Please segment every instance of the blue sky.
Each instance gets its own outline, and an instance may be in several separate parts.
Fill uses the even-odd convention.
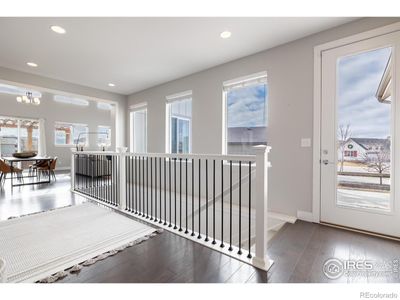
[[[262,84],[263,85],[252,86],[230,90],[227,94],[228,127],[252,127],[267,126],[267,113],[265,113],[267,106],[267,101],[268,95],[267,86]]]
[[[374,97],[384,71],[391,52],[391,48],[384,48],[341,58],[338,62],[338,83],[337,87],[338,97],[338,124],[346,125],[350,123],[352,137],[367,137],[386,138],[390,133],[390,104],[385,104],[381,103]]]

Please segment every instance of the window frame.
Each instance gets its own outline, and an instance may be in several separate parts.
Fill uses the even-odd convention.
[[[71,148],[71,147],[76,145],[74,142],[74,127],[75,125],[85,127],[86,129],[86,133],[90,132],[89,131],[89,127],[88,124],[79,123],[65,122],[60,121],[56,121],[54,124],[53,130],[54,138],[54,146],[57,147],[66,147]],[[71,136],[72,136],[71,141],[73,143],[67,144],[57,144],[56,139],[56,129],[57,125],[68,125],[72,127]],[[89,138],[87,134],[86,142],[84,146],[85,147],[89,147],[90,145]]]
[[[130,152],[135,153],[148,153],[148,114],[147,103],[144,103],[131,107],[129,115],[130,117]],[[135,113],[142,112],[140,111],[145,111],[146,114],[145,123],[146,128],[144,138],[145,136],[145,151],[143,152],[135,152],[135,142],[134,133],[135,129],[134,124],[134,119]]]
[[[222,89],[222,100],[223,109],[222,126],[223,130],[222,135],[222,155],[230,155],[228,152],[228,111],[227,100],[228,92],[236,88],[247,87],[254,86],[260,84],[264,84],[267,90],[268,86],[268,80],[266,71],[262,71],[254,74],[241,77],[223,82]],[[268,106],[268,99],[266,96],[265,100],[266,110],[266,128],[268,128],[268,117],[269,111]]]
[[[172,118],[171,105],[175,103],[187,100],[191,100],[191,110],[190,114],[191,114],[190,118],[183,116],[173,116],[178,119],[189,120],[189,152],[181,154],[192,154],[192,129],[193,107],[193,94],[191,90],[187,91],[171,95],[166,97],[166,120],[165,124],[166,132],[166,139],[165,141],[166,153],[172,154],[172,142],[171,138]]]

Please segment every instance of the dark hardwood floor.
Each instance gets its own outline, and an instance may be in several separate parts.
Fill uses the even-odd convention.
[[[57,181],[50,184],[45,184],[25,186],[11,188],[10,183],[10,179],[6,179],[4,185],[0,185],[0,220],[5,220],[11,217],[34,213],[67,206],[79,204],[87,200],[86,199],[70,192],[70,177],[68,172],[57,172]],[[29,182],[29,178],[24,180]]]
[[[68,283],[79,282],[101,283],[105,282],[124,283],[181,283],[185,282],[204,283],[212,283],[225,282],[229,283],[294,282],[400,282],[399,273],[388,271],[373,274],[353,276],[344,275],[335,280],[328,279],[323,272],[323,265],[327,259],[336,258],[343,260],[369,260],[378,265],[387,264],[400,259],[400,242],[305,222],[298,221],[294,224],[286,224],[271,240],[269,246],[269,254],[275,262],[268,273],[243,263],[167,231],[143,243],[136,245],[91,266],[85,267],[77,274],[70,275],[59,281]],[[22,187],[11,190],[7,183],[0,191],[0,220],[4,220],[11,216],[20,215],[81,203],[86,199],[69,193],[69,175],[59,173],[57,182],[47,185]]]

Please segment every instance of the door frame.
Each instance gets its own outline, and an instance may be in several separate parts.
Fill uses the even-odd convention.
[[[400,21],[392,24],[367,31],[340,39],[319,45],[314,47],[314,78],[313,101],[313,180],[312,203],[312,213],[298,211],[298,218],[310,222],[320,223],[321,211],[320,212],[322,199],[321,194],[321,119],[322,97],[322,52],[332,49],[379,36],[397,32],[400,31]]]

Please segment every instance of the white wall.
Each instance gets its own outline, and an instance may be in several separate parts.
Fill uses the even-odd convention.
[[[45,123],[46,145],[47,155],[58,157],[57,165],[61,168],[70,167],[71,152],[69,147],[65,147],[55,146],[54,141],[54,128],[55,122],[65,122],[87,124],[90,131],[97,131],[97,126],[100,125],[110,126],[112,128],[113,140],[112,147],[115,146],[115,114],[110,111],[98,109],[96,102],[90,101],[88,106],[79,106],[61,103],[53,102],[53,95],[48,93],[42,93],[41,104],[37,106],[23,104],[16,101],[16,96],[4,94],[0,94],[0,104],[1,102],[0,116],[9,116],[16,117],[33,118],[37,119],[41,118],[45,119]],[[90,135],[89,140],[90,148],[98,150],[96,139],[97,135]]]
[[[193,90],[193,108],[192,147],[193,153],[222,153],[222,134],[223,130],[222,117],[222,86],[224,81],[263,71],[268,71],[269,99],[268,110],[269,108],[268,142],[272,149],[270,156],[272,164],[269,179],[269,210],[295,215],[298,210],[307,211],[312,211],[312,148],[300,148],[300,141],[301,137],[313,137],[313,50],[314,46],[330,41],[392,23],[400,21],[400,18],[367,18],[326,31],[250,56],[203,71],[132,95],[128,97],[128,106],[142,102],[148,102],[148,152],[165,152],[165,96],[188,90]]]

